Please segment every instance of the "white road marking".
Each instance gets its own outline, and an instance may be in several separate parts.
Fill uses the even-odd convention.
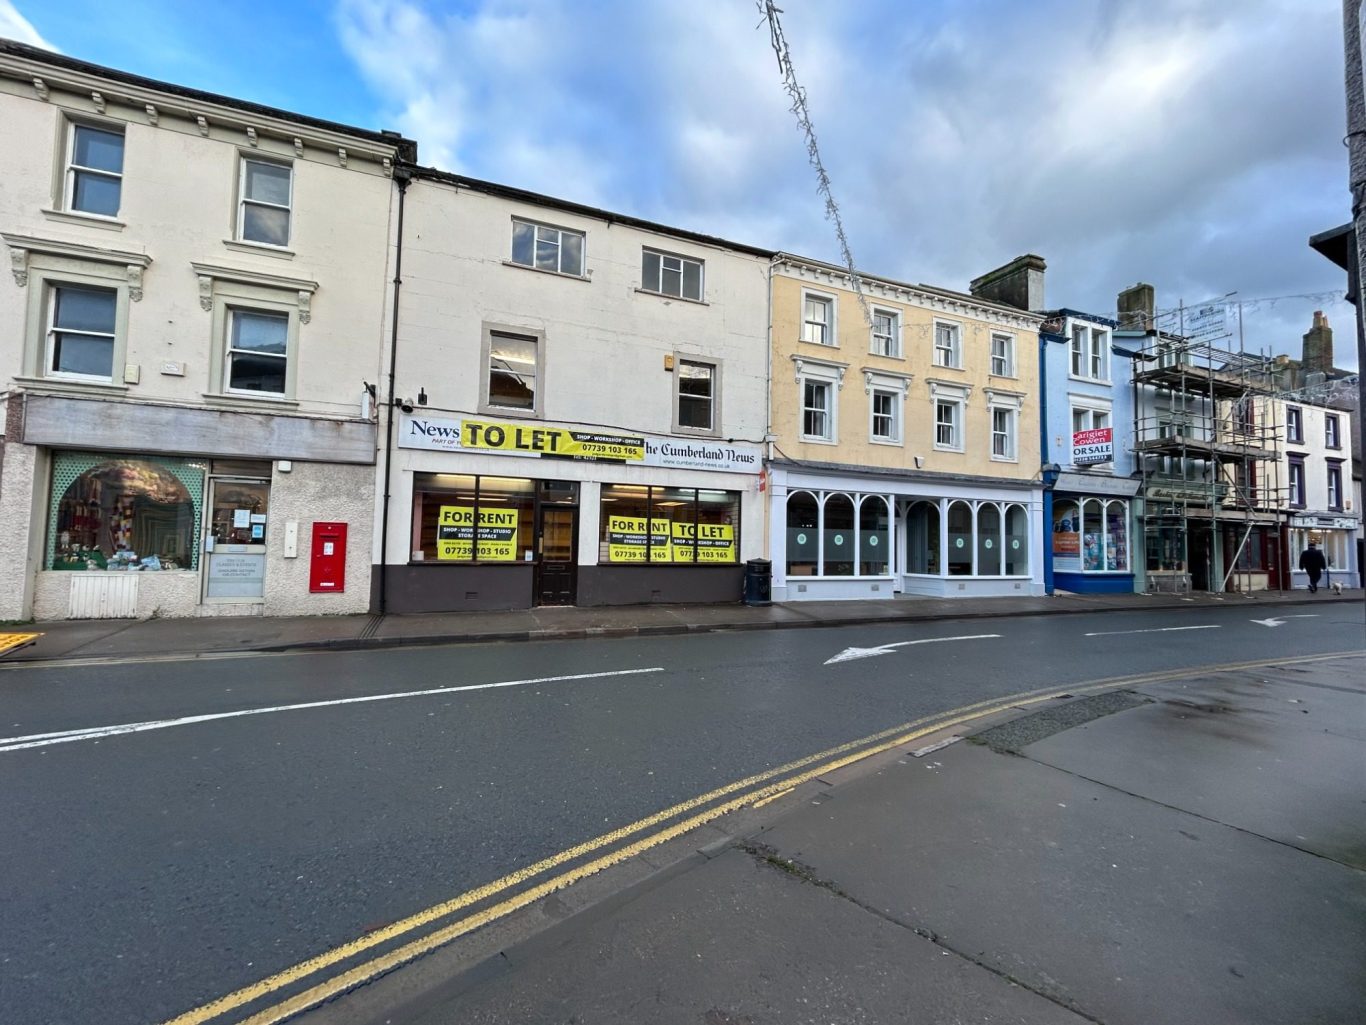
[[[906,646],[941,642],[999,638],[1000,634],[985,634],[930,638],[899,642],[868,648],[850,647],[829,659],[823,664],[828,665],[846,661],[893,653],[896,648]]]
[[[1285,620],[1273,617],[1262,620],[1253,619],[1249,621],[1268,627],[1277,627],[1285,624]]]
[[[0,753],[148,731],[232,718],[371,702],[523,686],[545,683],[593,679],[660,672],[664,667],[644,668],[557,676],[471,685],[454,686],[417,691],[377,694],[287,705],[256,708],[167,719],[70,730],[0,739]]]
[[[1319,614],[1294,614],[1287,617],[1288,618],[1319,618]]]
[[[911,752],[912,757],[916,758],[920,758],[948,747],[962,740],[961,736],[955,735],[948,738],[921,748]]]
[[[1091,632],[1083,635],[1088,637],[1129,634],[1140,634],[1156,632],[1171,632],[1220,628],[1220,625],[1212,624],[1210,625],[1201,625],[1161,628],[1154,628],[1118,631],[1098,632]]]

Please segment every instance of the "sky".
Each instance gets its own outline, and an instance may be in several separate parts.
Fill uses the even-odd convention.
[[[1356,369],[1353,309],[1341,299],[1346,275],[1307,247],[1308,236],[1349,221],[1340,1],[1324,0],[781,0],[782,24],[855,261],[866,274],[966,291],[970,280],[1026,252],[1045,257],[1047,305],[1107,314],[1120,290],[1141,280],[1156,286],[1159,308],[1227,302],[1230,348],[1298,356],[1316,308],[1334,324],[1336,364]],[[418,141],[422,163],[735,241],[840,262],[839,249],[758,8],[752,0],[682,3],[659,0],[310,0],[192,5],[179,0],[0,0],[0,33],[123,70],[370,129],[393,128]]]

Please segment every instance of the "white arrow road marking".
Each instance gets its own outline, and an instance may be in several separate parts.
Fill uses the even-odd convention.
[[[985,634],[930,638],[892,643],[870,648],[850,647],[826,661],[825,665],[858,659],[893,653],[896,648],[906,646],[941,642],[999,638],[1000,634]]]
[[[1285,624],[1285,620],[1276,618],[1266,618],[1268,619],[1260,620],[1255,619],[1250,621],[1268,627],[1277,627]]]
[[[646,668],[557,676],[394,693],[386,693],[288,705],[257,708],[168,719],[71,730],[0,739],[0,753],[84,740],[162,729],[224,719],[361,703],[513,687],[544,683],[604,678],[664,671],[664,667]]]
[[[1083,634],[1088,637],[1129,634],[1139,634],[1157,632],[1171,632],[1221,628],[1216,624],[1201,625],[1161,628],[1155,628],[1101,632],[1094,632]]]

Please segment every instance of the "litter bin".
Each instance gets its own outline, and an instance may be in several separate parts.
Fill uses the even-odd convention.
[[[751,559],[746,563],[743,601],[747,606],[771,606],[771,561],[763,559]]]

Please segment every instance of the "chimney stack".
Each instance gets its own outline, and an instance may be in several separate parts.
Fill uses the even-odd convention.
[[[969,290],[973,296],[1011,306],[1026,311],[1041,311],[1045,308],[1044,289],[1045,261],[1037,255],[1025,254],[996,269],[975,279],[970,283]]]
[[[1323,311],[1315,311],[1312,329],[1303,336],[1302,370],[1304,374],[1319,373],[1330,375],[1333,369],[1333,331]]]
[[[1153,330],[1155,310],[1155,291],[1152,285],[1140,282],[1120,292],[1117,299],[1118,321],[1121,330],[1135,330],[1148,331]]]

